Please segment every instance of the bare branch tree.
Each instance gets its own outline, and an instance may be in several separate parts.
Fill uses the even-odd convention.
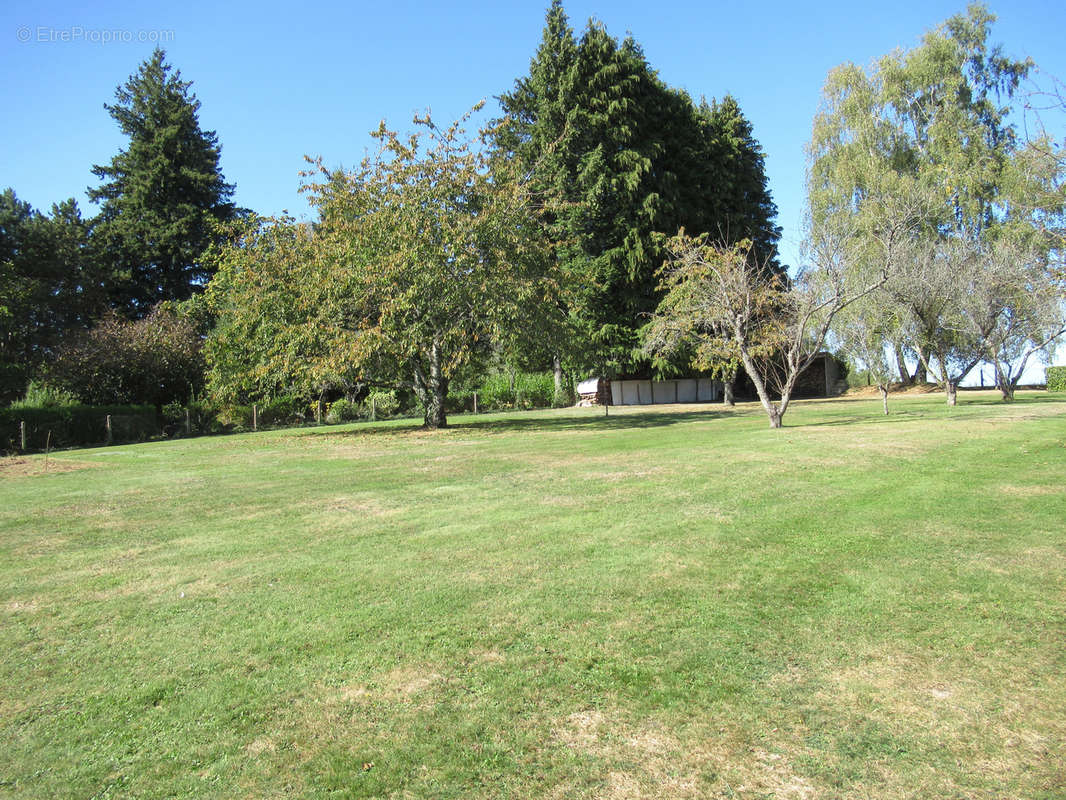
[[[683,231],[669,242],[670,259],[665,266],[663,284],[667,291],[649,327],[649,351],[663,353],[674,351],[684,343],[694,346],[696,366],[706,366],[734,356],[739,358],[755,387],[772,428],[780,428],[798,378],[820,352],[835,314],[882,285],[888,276],[888,261],[880,272],[863,280],[855,273],[849,251],[855,241],[854,230],[824,228],[813,242],[816,265],[790,282],[755,261],[750,241],[729,245],[708,243],[706,236],[689,237]]]

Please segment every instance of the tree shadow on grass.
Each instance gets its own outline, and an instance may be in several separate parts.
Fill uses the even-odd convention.
[[[860,424],[899,423],[928,421],[933,418],[949,418],[957,421],[987,417],[987,409],[1022,409],[1028,406],[1042,406],[1062,401],[1065,397],[1057,398],[1053,395],[1018,396],[1012,403],[1006,403],[997,396],[966,396],[960,391],[958,405],[948,406],[940,393],[941,402],[924,404],[918,407],[908,404],[909,396],[901,397],[898,406],[890,396],[888,416],[879,411],[864,415],[854,414],[811,422],[803,422],[791,427],[786,416],[784,427],[802,428]],[[876,401],[879,410],[880,404],[879,397]]]
[[[405,436],[474,432],[483,434],[522,433],[539,433],[577,431],[587,432],[658,428],[683,423],[710,421],[735,416],[735,412],[723,410],[692,410],[686,411],[625,412],[608,416],[587,414],[577,415],[546,415],[535,412],[517,412],[483,417],[466,414],[451,417],[447,428],[436,431],[427,429],[417,422],[381,426],[369,424],[341,431],[331,431],[315,434],[328,437]]]
[[[569,409],[556,413],[543,410],[533,411],[491,412],[485,415],[459,414],[450,417],[448,427],[437,431],[426,429],[416,420],[386,424],[365,423],[342,430],[317,430],[311,435],[335,438],[398,437],[477,433],[489,435],[507,433],[591,432],[660,428],[682,423],[703,422],[741,417],[766,419],[762,409],[755,403],[746,403],[735,408],[721,406],[686,409],[675,406],[668,410],[642,410],[649,407],[622,407],[605,417],[602,413],[566,413]],[[908,405],[893,410],[890,399],[890,414],[886,416],[880,413],[855,414],[792,424],[788,414],[784,420],[783,430],[864,424],[916,422],[928,419],[933,406],[917,409]],[[960,405],[948,410],[957,418],[966,416],[966,408],[971,407],[975,413],[986,407],[1005,407],[1002,401],[994,397],[964,397],[960,395]],[[1020,396],[1012,406],[1062,402],[1063,396]]]

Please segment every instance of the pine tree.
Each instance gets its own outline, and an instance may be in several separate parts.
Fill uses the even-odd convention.
[[[198,119],[200,104],[187,81],[165,61],[165,52],[158,48],[130,79],[116,90],[116,103],[105,107],[130,142],[107,166],[94,166],[93,173],[105,183],[88,191],[91,199],[102,203],[95,234],[102,252],[109,257],[111,299],[114,306],[129,317],[143,317],[161,300],[182,300],[201,290],[212,274],[201,257],[215,237],[214,223],[230,219],[236,214],[231,199],[235,187],[226,183],[219,167],[220,149],[216,132],[201,130]]]
[[[570,362],[606,371],[628,368],[636,344],[641,312],[653,310],[655,260],[651,236],[662,214],[655,160],[661,148],[655,136],[654,103],[662,88],[637,45],[631,38],[620,44],[599,25],[591,22],[578,43],[558,0],[554,1],[548,13],[542,42],[532,62],[529,75],[516,81],[515,90],[499,99],[507,116],[495,144],[503,156],[517,160],[518,171],[541,201],[544,230],[563,273],[569,276]]]
[[[47,217],[22,200],[9,188],[0,197],[0,401],[8,400],[22,393],[35,371],[52,353],[65,334],[86,328],[105,308],[100,276],[89,242],[89,226],[72,198],[54,206]]]
[[[698,112],[705,139],[704,163],[716,165],[716,181],[706,185],[704,201],[710,208],[708,224],[701,229],[710,232],[727,245],[747,238],[753,242],[752,254],[756,263],[777,271],[783,271],[777,260],[777,246],[782,230],[773,222],[778,211],[769,192],[765,170],[765,157],[760,144],[754,137],[751,123],[744,115],[736,99],[727,94],[721,101],[701,102]]]
[[[599,23],[590,22],[578,43],[559,0],[552,0],[541,41],[527,76],[517,80],[513,91],[499,98],[506,116],[495,144],[501,156],[517,161],[519,174],[542,200],[542,224],[564,274],[569,276],[569,360],[573,366],[609,374],[644,369],[639,332],[660,299],[658,271],[665,257],[658,234],[674,235],[682,226],[691,233],[706,232],[731,242],[751,237],[761,261],[774,264],[779,230],[772,222],[776,211],[767,189],[762,151],[733,98],[698,109],[686,93],[669,88],[649,65],[639,45],[630,37],[618,43]]]

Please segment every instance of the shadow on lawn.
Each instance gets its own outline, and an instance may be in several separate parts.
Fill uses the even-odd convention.
[[[388,437],[475,432],[489,434],[528,432],[598,431],[659,428],[681,423],[710,421],[741,416],[766,419],[760,406],[753,402],[729,409],[723,406],[709,410],[637,411],[634,406],[607,416],[592,413],[577,415],[547,415],[542,412],[491,412],[484,417],[463,414],[450,417],[448,427],[439,431],[430,431],[416,421],[382,426],[368,424],[341,431],[318,432],[313,435],[342,438],[367,437]],[[794,418],[786,415],[783,428],[807,428],[867,424],[915,422],[927,419],[933,411],[932,407],[915,408],[905,403],[894,408],[890,398],[890,414],[853,414],[791,424]],[[967,405],[975,412],[981,407],[1013,407],[1057,401],[1054,396],[1019,397],[1013,404],[1005,404],[996,397],[964,397],[961,393],[959,405],[953,408],[942,407],[955,418],[967,418]]]
[[[466,415],[450,417],[448,427],[439,432],[445,435],[452,432],[470,432],[487,433],[587,431],[658,428],[685,422],[700,422],[736,416],[734,411],[702,410],[640,413],[629,412],[608,416],[597,415],[555,416],[530,415],[525,412],[516,412],[502,416],[493,415],[487,419]],[[387,427],[369,426],[319,434],[328,437],[399,436],[434,433],[416,422],[410,424],[392,425]]]

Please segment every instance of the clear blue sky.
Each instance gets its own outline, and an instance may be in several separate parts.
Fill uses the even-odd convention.
[[[405,130],[413,112],[430,108],[437,117],[452,119],[481,99],[492,100],[524,73],[539,41],[548,0],[509,3],[492,0],[296,3],[115,2],[82,3],[46,1],[6,4],[0,12],[0,76],[7,121],[0,129],[0,182],[40,209],[73,195],[86,208],[91,164],[106,163],[125,143],[102,105],[151,52],[157,38],[202,101],[201,126],[219,133],[225,177],[237,187],[236,202],[261,213],[308,213],[297,191],[304,154],[321,155],[329,165],[355,164],[372,144],[368,133],[383,118]],[[570,0],[564,4],[576,31],[594,16],[616,37],[632,33],[664,80],[699,97],[736,96],[767,153],[767,171],[784,233],[782,248],[786,262],[796,264],[802,223],[806,142],[827,70],[846,61],[864,64],[895,48],[915,46],[923,32],[965,8],[965,3],[930,0],[869,4],[858,2],[770,2],[750,4],[698,1]],[[998,1],[989,5],[999,18],[992,35],[1011,56],[1031,56],[1043,70],[1066,80],[1066,54],[1062,45],[1066,5],[1048,0]],[[1066,121],[1061,114],[1053,120],[1061,137]]]
[[[201,125],[220,134],[225,177],[237,186],[237,202],[262,213],[307,212],[297,190],[303,154],[322,155],[328,164],[355,164],[371,144],[368,132],[384,117],[395,127],[406,128],[412,113],[430,107],[439,118],[453,118],[483,97],[490,102],[525,72],[540,37],[547,0],[512,3],[483,0],[442,2],[235,3],[96,3],[91,11],[78,2],[7,3],[0,13],[0,79],[8,120],[0,131],[0,181],[40,209],[73,195],[85,206],[91,164],[107,162],[125,143],[102,105],[151,52],[153,33],[202,101]],[[698,96],[736,95],[766,151],[770,186],[780,210],[786,260],[795,264],[803,210],[804,148],[827,70],[848,60],[864,64],[896,47],[912,47],[924,31],[964,8],[963,3],[934,0],[867,5],[855,2],[735,4],[708,2],[629,2],[621,0],[570,0],[565,7],[576,30],[595,16],[617,37],[632,32],[663,79]],[[1010,55],[1030,55],[1046,70],[1066,80],[1066,61],[1061,42],[1066,5],[1024,0],[990,6],[999,17],[993,34]]]

